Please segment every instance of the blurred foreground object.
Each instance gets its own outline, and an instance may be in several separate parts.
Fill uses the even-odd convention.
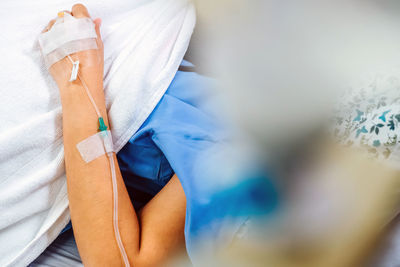
[[[343,267],[366,266],[366,262],[377,247],[377,243],[386,226],[397,213],[400,201],[400,195],[397,190],[400,184],[399,171],[373,161],[351,150],[334,147],[324,143],[326,149],[312,152],[309,156],[307,163],[298,166],[297,177],[292,177],[293,186],[288,192],[288,199],[279,213],[274,213],[274,217],[253,216],[244,228],[243,233],[228,249],[224,249],[218,252],[216,258],[203,258],[203,266],[263,266],[286,267]]]
[[[349,83],[365,74],[396,67],[400,61],[399,3],[391,0],[377,1],[311,1],[277,1],[203,0],[196,3],[201,24],[196,36],[197,45],[192,43],[192,57],[197,60],[202,70],[215,76],[220,82],[219,92],[223,95],[228,112],[262,154],[265,165],[274,170],[285,194],[286,202],[277,213],[265,218],[261,216],[250,219],[247,232],[230,249],[221,251],[216,263],[211,259],[204,258],[205,266],[364,266],[364,261],[373,251],[384,228],[397,213],[400,205],[398,193],[399,183],[398,171],[388,166],[366,158],[355,151],[336,147],[329,143],[316,141],[314,133],[328,124],[331,110],[337,96]],[[298,167],[288,173],[293,166]]]

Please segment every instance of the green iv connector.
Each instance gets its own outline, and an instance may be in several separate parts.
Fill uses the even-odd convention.
[[[97,130],[101,131],[105,131],[107,130],[107,126],[106,126],[102,117],[99,117],[99,129]]]

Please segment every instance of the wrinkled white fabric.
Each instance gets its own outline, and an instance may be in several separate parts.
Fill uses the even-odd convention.
[[[69,220],[68,203],[64,165],[64,156],[62,139],[61,108],[58,90],[46,68],[39,47],[37,37],[49,20],[55,18],[58,11],[71,8],[77,1],[65,0],[19,0],[2,0],[0,4],[0,25],[5,25],[0,33],[0,52],[2,56],[0,64],[0,178],[0,266],[25,266],[35,259],[57,236]],[[168,87],[186,51],[195,23],[195,13],[193,5],[187,0],[90,0],[81,2],[87,6],[92,17],[102,17],[101,31],[105,49],[105,94],[115,150],[119,151],[150,114]]]

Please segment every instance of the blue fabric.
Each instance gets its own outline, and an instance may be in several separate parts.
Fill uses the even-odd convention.
[[[166,185],[175,172],[186,172],[188,165],[192,165],[199,151],[204,150],[204,146],[219,140],[215,136],[218,131],[214,118],[210,116],[211,112],[209,94],[213,87],[213,80],[192,72],[178,71],[176,75],[162,99],[149,117],[118,154],[118,162],[132,201],[136,209],[140,208],[145,204]]]
[[[225,150],[226,146],[230,146],[229,133],[217,118],[218,106],[214,103],[215,81],[193,72],[178,71],[167,91],[155,109],[141,127],[118,154],[118,161],[133,204],[138,209],[147,203],[170,179],[175,172],[178,176],[185,192],[187,206],[185,230],[186,247],[192,260],[195,258],[196,242],[203,238],[217,238],[222,231],[224,236],[234,237],[234,230],[226,233],[224,228],[236,229],[247,220],[249,216],[268,213],[277,206],[277,195],[274,186],[262,171],[251,168],[251,172],[245,168],[238,168],[237,177],[229,177],[232,169],[233,161],[228,159],[224,153],[218,153]],[[229,181],[222,185],[218,182],[224,178]],[[209,246],[211,254],[213,249]]]

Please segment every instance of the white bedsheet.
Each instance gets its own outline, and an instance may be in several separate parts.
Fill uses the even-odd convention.
[[[69,9],[77,2],[68,0],[1,0],[0,5],[0,69],[0,266],[25,266],[37,257],[57,236],[69,219],[64,162],[61,121],[62,117],[58,89],[47,72],[37,44],[37,36],[50,20],[56,16],[58,11]],[[89,0],[81,2],[87,6],[92,17],[102,17],[101,30],[105,48],[105,90],[108,112],[116,150],[120,150],[151,112],[167,89],[186,51],[195,23],[195,13],[193,5],[187,0]]]

